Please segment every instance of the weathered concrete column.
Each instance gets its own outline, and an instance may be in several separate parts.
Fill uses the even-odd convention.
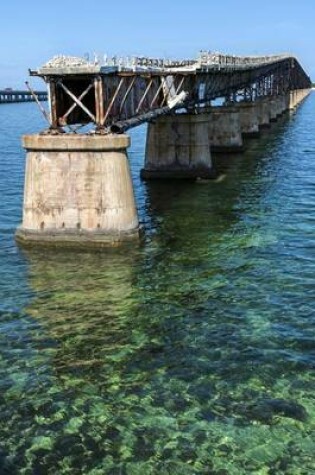
[[[255,102],[241,102],[236,105],[239,109],[240,115],[241,130],[244,137],[259,137],[259,125],[258,114]]]
[[[286,109],[286,104],[285,95],[279,95],[276,99],[276,103],[277,113],[278,117],[282,116]]]
[[[222,107],[214,107],[209,115],[209,138],[211,149],[211,151],[218,153],[222,152],[227,153],[239,152],[243,150],[243,142],[240,118],[240,112],[238,108],[231,106]]]
[[[294,110],[297,104],[296,97],[296,92],[295,90],[291,90],[289,93],[289,110]]]
[[[27,244],[45,244],[65,246],[99,247],[138,237],[138,221],[127,155],[127,147],[131,144],[127,135],[63,135],[55,136],[45,135],[23,136],[23,145],[27,152],[23,216],[23,222],[16,234],[17,241]]]
[[[290,110],[294,110],[300,103],[304,101],[305,98],[310,94],[311,90],[312,89],[306,88],[308,89],[303,89],[293,90],[288,93],[287,99],[288,109]]]
[[[204,114],[197,115],[183,114],[178,114],[171,116],[163,116],[148,125],[145,161],[145,166],[141,173],[142,178],[148,179],[163,178],[213,178],[215,174],[212,163],[209,143],[208,124],[209,120],[208,115]]]
[[[270,121],[271,122],[276,122],[278,117],[278,106],[277,99],[274,97],[273,97],[269,99]]]
[[[311,89],[306,88],[308,89],[301,89],[296,91],[297,97],[297,99],[298,105],[301,101],[302,103],[309,94],[311,90]]]
[[[257,114],[258,118],[259,125],[259,129],[270,128],[270,106],[268,100],[262,98],[262,99],[257,100],[256,105]]]

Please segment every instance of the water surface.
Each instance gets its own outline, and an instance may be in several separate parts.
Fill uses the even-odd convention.
[[[314,93],[296,113],[283,119],[259,140],[250,141],[246,154],[220,158],[217,163],[225,179],[216,183],[140,182],[139,173],[143,163],[145,127],[132,131],[132,145],[129,154],[143,236],[139,244],[90,253],[39,250],[22,251],[14,243],[14,232],[21,219],[25,156],[20,145],[20,135],[38,131],[44,126],[34,104],[3,104],[0,108],[0,473],[17,474],[154,475],[179,474],[242,475],[315,474],[315,378],[315,212],[315,97]]]

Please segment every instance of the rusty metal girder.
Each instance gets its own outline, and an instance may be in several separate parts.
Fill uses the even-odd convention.
[[[257,58],[252,61],[246,57],[238,68],[236,57],[221,56],[213,66],[192,67],[196,62],[187,63],[186,68],[178,69],[175,64],[166,69],[130,70],[109,69],[106,74],[102,71],[88,72],[57,74],[43,74],[32,72],[32,75],[42,76],[49,86],[51,115],[50,120],[50,128],[55,130],[68,127],[73,133],[82,125],[92,124],[98,132],[125,130],[164,114],[170,114],[178,109],[189,111],[193,110],[197,113],[204,107],[211,105],[211,101],[220,98],[230,101],[234,101],[241,97],[251,101],[265,96],[280,95],[294,89],[310,87],[311,81],[296,58],[278,56],[277,60],[260,63]]]

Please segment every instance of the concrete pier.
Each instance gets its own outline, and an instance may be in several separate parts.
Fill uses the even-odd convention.
[[[209,120],[207,114],[194,115],[184,115],[178,114],[170,116],[163,116],[148,125],[147,139],[146,144],[145,166],[141,173],[142,178],[148,179],[163,178],[213,178],[215,174],[213,167],[209,143],[209,136],[208,132],[209,124]]]
[[[297,104],[297,91],[295,90],[291,91],[290,92],[290,107],[289,105],[290,110],[294,110],[296,108]]]
[[[286,109],[286,104],[285,95],[281,95],[276,98],[276,104],[277,116],[280,117],[282,116]]]
[[[269,104],[270,116],[270,122],[276,122],[278,117],[278,113],[277,102],[275,98],[274,97],[270,97],[272,98],[268,99]]]
[[[236,105],[239,107],[240,116],[240,120],[242,135],[246,138],[252,138],[259,137],[259,122],[257,108],[255,102],[241,102]]]
[[[130,139],[125,135],[61,135],[35,135],[23,137],[23,145],[27,152],[23,215],[23,221],[15,236],[18,241],[27,245],[39,244],[69,246],[100,247],[131,239],[138,237],[138,221],[127,155]]]
[[[240,118],[240,110],[236,107],[230,106],[222,107],[214,107],[209,115],[209,138],[211,150],[212,152],[221,153],[219,152],[226,153],[241,152],[243,149],[243,142]]]
[[[256,101],[256,109],[258,118],[259,128],[260,129],[265,129],[270,128],[270,116],[271,118],[270,110],[270,106],[268,102],[269,101],[264,98]]]
[[[295,99],[296,105],[297,105],[302,102],[303,102],[306,97],[310,94],[311,90],[312,89],[299,89],[295,91]]]
[[[312,89],[311,88],[308,88],[304,89],[299,89],[290,91],[287,96],[287,108],[292,111],[293,110],[309,95]]]

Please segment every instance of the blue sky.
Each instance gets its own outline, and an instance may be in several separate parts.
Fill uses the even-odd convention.
[[[315,79],[315,0],[264,0],[260,2],[249,0],[219,0],[214,2],[210,0],[159,0],[152,2],[148,1],[106,0],[6,0],[1,3],[0,56],[0,87],[22,87],[27,77],[29,67],[35,68],[57,54],[77,55],[82,56],[86,53],[129,55],[146,55],[161,57],[195,57],[200,49],[206,49],[238,54],[261,54],[284,52],[288,51],[296,54],[308,73]]]

